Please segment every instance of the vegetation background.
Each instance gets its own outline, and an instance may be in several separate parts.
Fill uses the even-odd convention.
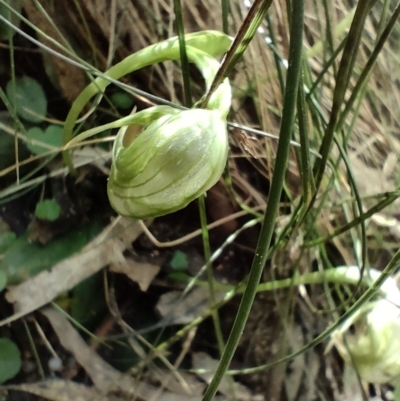
[[[223,295],[201,286],[183,297],[184,280],[199,273],[212,252],[212,277],[233,285],[248,276],[257,247],[264,246],[266,263],[261,280],[266,282],[341,265],[373,266],[379,269],[396,262],[400,232],[398,219],[400,86],[398,4],[391,0],[327,1],[299,1],[305,12],[291,1],[255,1],[260,7],[249,25],[258,29],[241,57],[235,61],[229,74],[233,88],[233,105],[229,118],[231,151],[226,175],[206,196],[207,224],[200,217],[197,201],[178,213],[144,224],[117,218],[107,203],[106,188],[113,132],[107,132],[79,147],[73,154],[79,177],[70,176],[62,161],[62,126],[72,102],[95,75],[144,47],[184,32],[194,32],[208,29],[224,31],[233,36],[248,29],[245,22],[252,5],[249,1],[73,0],[0,0],[0,136],[1,268],[9,286],[1,301],[2,320],[13,323],[0,327],[0,380],[7,383],[3,399],[10,400],[141,399],[200,400],[211,378],[231,330],[241,297],[236,295],[220,308],[213,308]],[[232,375],[225,376],[217,394],[220,399],[311,400],[363,399],[374,396],[385,399],[390,388],[363,387],[354,372],[346,368],[335,351],[325,354],[328,338],[317,344],[315,340],[356,298],[345,289],[326,285],[298,286],[258,294],[231,364]],[[184,105],[183,75],[189,76],[194,101],[204,94],[203,82],[195,68],[170,62],[152,66],[125,77],[89,106],[80,120],[82,131],[164,100]],[[276,198],[277,213],[267,212],[272,242],[258,243],[267,203]],[[290,68],[290,51],[302,51],[301,64],[294,70]],[[290,83],[296,76],[299,80],[292,89],[293,111],[288,108]],[[284,172],[279,179],[283,192],[272,181],[277,170]],[[297,23],[302,25],[303,39],[292,35]],[[288,142],[288,162],[277,157]],[[51,301],[53,306],[37,311]],[[266,366],[283,358],[283,363]]]

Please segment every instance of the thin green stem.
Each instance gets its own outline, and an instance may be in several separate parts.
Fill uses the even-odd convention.
[[[354,175],[344,147],[338,142],[340,141],[335,140],[335,143],[338,148],[342,160],[345,164],[349,182],[351,189],[354,194],[355,200],[355,204],[352,209],[354,209],[353,214],[358,217],[363,215],[363,205],[362,201],[361,196],[357,187]],[[359,262],[357,257],[358,264],[359,264],[363,270],[366,264],[367,254],[367,243],[365,223],[365,219],[361,219],[358,225],[360,229],[361,237],[361,259]]]
[[[15,69],[14,45],[12,30],[8,28],[8,38],[10,57],[10,63],[12,92],[12,96],[13,112],[16,116],[16,110],[17,106],[15,82],[16,82]],[[16,182],[18,186],[20,180],[19,173],[19,147],[18,138],[16,134],[14,137],[15,159],[16,169]],[[7,11],[9,20],[11,21],[11,11],[9,10]]]
[[[280,85],[281,92],[283,95],[284,91],[284,75],[282,69],[282,57],[278,54],[277,47],[276,43],[277,43],[274,31],[272,22],[270,17],[267,13],[266,18],[266,20],[268,25],[270,42],[269,47],[272,49],[274,58],[275,66],[279,83]]]
[[[357,266],[338,266],[340,267],[329,268],[322,271],[317,271],[299,275],[294,275],[293,277],[261,283],[257,285],[257,293],[264,292],[269,292],[287,288],[294,286],[320,284],[329,283],[345,285],[357,285],[360,281],[366,286],[370,286],[379,277],[380,273],[378,270],[373,269],[364,272]],[[223,291],[225,292],[235,290],[236,295],[237,294],[243,293],[246,289],[244,284],[240,284],[236,287],[232,285],[220,283],[214,281],[214,287],[216,291]],[[196,280],[196,285],[202,287],[208,287],[208,282]],[[381,291],[383,295],[387,295],[384,288]]]
[[[206,107],[213,93],[219,86],[226,76],[227,77],[240,58],[243,54],[255,34],[272,2],[272,0],[255,0],[240,28],[235,38],[224,59],[218,72],[215,77],[202,102],[202,107]]]
[[[252,370],[252,372],[266,369],[293,359],[319,344],[327,338],[338,328],[344,324],[364,305],[375,296],[376,293],[384,291],[382,287],[384,286],[385,282],[396,270],[400,262],[400,250],[398,250],[392,259],[376,280],[372,282],[367,290],[363,294],[345,313],[323,332],[315,338],[310,343],[291,354],[272,362]]]
[[[219,351],[221,355],[225,346],[221,327],[221,323],[219,318],[218,309],[214,309],[214,307],[217,303],[216,295],[214,285],[215,284],[211,261],[211,252],[209,238],[209,234],[207,228],[207,222],[205,201],[205,197],[203,194],[199,199],[199,206],[202,234],[203,245],[206,264],[207,279],[209,292],[210,296],[210,307],[212,311],[212,315]]]
[[[355,86],[343,112],[341,115],[337,125],[338,130],[342,129],[343,126],[349,113],[350,112],[355,101],[360,94],[368,79],[371,73],[377,59],[385,43],[396,25],[398,20],[400,16],[400,3],[399,3],[393,13],[386,27],[383,31],[376,44]]]
[[[305,96],[303,86],[303,80],[300,76],[300,82],[297,101],[297,110],[299,129],[300,144],[301,144],[300,150],[296,149],[296,151],[303,190],[303,202],[307,205],[311,199],[313,193],[315,189],[315,186],[313,181],[312,170],[309,151],[310,147],[309,140],[309,131],[307,122],[306,107]]]
[[[320,187],[325,169],[329,156],[334,135],[337,130],[337,124],[340,112],[343,104],[344,98],[354,66],[359,47],[365,20],[371,6],[371,1],[367,0],[361,0],[358,4],[354,18],[347,38],[337,76],[337,81],[333,97],[333,102],[329,122],[319,152],[323,158],[315,160],[314,171],[316,186],[316,190]]]
[[[356,285],[361,281],[368,287],[374,287],[375,289],[371,297],[378,291],[382,296],[388,296],[390,289],[390,285],[386,287],[383,283],[393,271],[394,266],[391,261],[389,270],[385,270],[385,275],[381,277],[378,271],[373,269],[369,270],[368,274],[361,275],[360,269],[355,266],[344,266],[327,269],[322,272],[313,272],[285,279],[262,283],[257,286],[257,292],[273,291],[290,287],[296,285],[327,284],[325,283]],[[242,293],[245,289],[245,284],[240,284],[235,287],[230,285],[214,282],[215,290],[226,292],[224,299],[214,305],[212,309],[208,309],[203,315],[196,318],[192,322],[181,329],[165,342],[158,345],[157,350],[166,350],[186,333],[193,328],[197,326],[212,314],[213,310],[219,309],[236,295]],[[346,320],[342,318],[329,328],[330,332],[340,326]],[[197,280],[196,285],[207,288],[209,286],[208,282],[204,282]],[[322,333],[322,335],[318,337],[320,342],[326,338],[327,334]],[[284,358],[286,360],[292,358],[293,354]],[[305,347],[300,351],[296,352],[297,355],[304,351]],[[260,367],[250,370],[257,371]],[[278,360],[272,364],[280,363]]]
[[[319,244],[327,242],[336,237],[342,234],[352,228],[355,227],[376,213],[382,210],[398,199],[398,192],[386,194],[385,199],[383,200],[355,218],[355,219],[348,223],[338,228],[331,233],[327,235],[305,243],[304,245],[308,247],[312,247]]]
[[[38,372],[42,380],[44,380],[46,376],[41,361],[38,351],[38,350],[35,344],[32,334],[26,321],[26,319],[22,319],[23,323],[28,339],[33,356],[38,368]]]
[[[229,4],[229,0],[221,0],[222,19],[222,29],[225,34],[228,34],[229,32],[228,21],[228,17],[230,9]]]
[[[312,96],[315,90],[324,77],[325,75],[332,66],[334,66],[334,63],[343,49],[346,43],[346,42],[345,38],[339,45],[330,58],[325,62],[321,71],[318,75],[317,79],[313,82],[311,87],[310,87],[309,91],[306,96],[307,100]]]
[[[183,17],[183,12],[181,2],[180,0],[174,0],[174,11],[176,22],[176,26],[179,40],[180,60],[181,58],[183,83],[185,103],[186,107],[191,107],[192,103],[191,90],[190,76],[189,71],[189,63],[186,46]]]

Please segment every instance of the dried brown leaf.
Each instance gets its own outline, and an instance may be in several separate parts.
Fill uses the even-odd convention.
[[[103,395],[97,390],[75,382],[64,380],[60,380],[48,380],[35,383],[4,386],[3,388],[10,390],[21,391],[36,395],[54,401],[122,401],[122,399],[118,397],[107,397]]]
[[[186,324],[190,323],[195,319],[205,313],[210,306],[209,299],[209,293],[207,289],[198,287],[183,296],[181,291],[172,291],[162,295],[157,304],[156,308],[164,318],[167,325],[180,324]],[[224,293],[216,293],[216,301],[222,300]]]
[[[73,354],[77,361],[85,370],[98,390],[106,393],[114,391],[122,392],[130,396],[134,396],[139,397],[145,400],[172,401],[200,401],[202,397],[176,394],[166,391],[159,391],[157,388],[118,371],[106,362],[93,350],[87,345],[79,334],[65,316],[53,309],[48,308],[43,311],[56,333],[63,347]]]
[[[7,319],[0,322],[0,326],[29,313],[41,307],[50,302],[59,295],[69,290],[104,267],[111,263],[124,260],[123,252],[142,232],[141,226],[133,220],[126,218],[118,218],[117,222],[105,228],[102,233],[92,241],[80,252],[67,259],[62,261],[54,266],[50,271],[45,271],[15,287],[11,288],[6,295],[8,301],[14,303],[16,314]]]
[[[160,270],[160,266],[149,263],[142,262],[138,262],[130,258],[125,258],[124,260],[118,263],[112,263],[110,266],[110,270],[111,272],[124,274],[128,277],[134,282],[138,284],[140,289],[145,292],[149,287],[151,283]]]
[[[218,391],[225,395],[229,399],[234,399],[244,401],[260,401],[264,400],[264,397],[260,395],[252,395],[248,388],[241,384],[234,382],[226,375],[221,382]],[[193,369],[200,371],[196,374],[203,379],[206,383],[210,383],[218,366],[219,361],[210,357],[209,355],[203,352],[192,353],[192,359]]]

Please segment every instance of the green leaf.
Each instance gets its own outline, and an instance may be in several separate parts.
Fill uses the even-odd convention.
[[[63,236],[56,238],[44,245],[28,242],[28,234],[24,235],[14,242],[4,255],[0,265],[0,272],[6,273],[9,284],[17,284],[37,274],[42,271],[50,268],[60,261],[81,250],[93,237],[99,233],[102,227],[98,221],[95,221],[85,227],[73,230]]]
[[[189,282],[192,277],[186,274],[187,273],[179,272],[175,272],[168,275],[168,277],[169,279],[178,281]]]
[[[35,80],[29,77],[23,77],[15,80],[15,86],[12,80],[8,82],[6,88],[6,93],[10,102],[15,108],[18,115],[25,120],[29,122],[36,123],[43,121],[46,115],[47,109],[47,101],[45,93],[41,85]],[[15,93],[13,92],[15,87]]]
[[[35,211],[35,216],[40,219],[43,220],[54,221],[58,219],[60,215],[61,211],[61,208],[59,204],[56,200],[52,199],[47,199],[37,203]]]
[[[0,15],[4,17],[7,21],[11,22],[11,23],[19,28],[21,20],[7,8],[4,4],[0,4]],[[4,23],[5,22],[0,21],[0,40],[7,40],[15,35],[16,31]],[[20,12],[21,10],[21,0],[5,0],[4,3],[9,4],[15,11]]]
[[[186,270],[188,267],[188,262],[187,255],[183,252],[179,251],[175,251],[169,264],[172,269],[177,270],[181,270],[179,271]]]
[[[0,235],[0,254],[1,254],[7,251],[8,248],[15,242],[17,238],[15,233],[10,231],[8,232],[6,232]]]
[[[1,291],[6,287],[7,283],[7,276],[5,272],[0,271],[0,291]]]
[[[61,148],[63,144],[62,139],[62,127],[55,125],[49,125],[45,131],[38,127],[34,127],[30,128],[27,132],[27,137],[33,142],[27,142],[27,146],[32,153],[39,154],[47,152],[53,148]],[[40,144],[41,143],[49,146],[44,146]]]
[[[398,386],[397,385],[394,389],[394,401],[400,401],[400,387]]]
[[[132,96],[125,92],[118,92],[111,95],[110,99],[113,104],[114,105],[118,108],[124,109],[128,109],[132,107],[133,105],[133,100]]]
[[[0,338],[0,383],[3,383],[12,378],[18,373],[21,367],[21,357],[20,352],[16,344],[10,340],[6,338]]]
[[[103,283],[104,279],[102,271],[88,278],[77,285],[72,291],[73,297],[70,307],[71,313],[71,317],[82,325],[89,329],[94,327],[94,326],[103,315],[103,312],[107,310],[107,307],[104,298]]]

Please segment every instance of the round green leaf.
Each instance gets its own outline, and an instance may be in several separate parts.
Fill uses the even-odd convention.
[[[175,270],[187,270],[188,266],[188,259],[186,254],[185,253],[178,250],[179,251],[175,251],[173,255],[169,264],[172,269]]]
[[[6,87],[6,93],[10,102],[16,109],[18,115],[27,121],[34,123],[42,122],[45,117],[47,110],[47,101],[45,93],[41,85],[35,80],[29,77],[23,77],[15,80],[15,86],[13,81],[9,81]],[[14,86],[15,88],[15,94],[14,91]]]
[[[12,378],[19,372],[21,365],[21,357],[20,352],[16,344],[10,340],[6,338],[0,338],[0,383],[3,383]]]
[[[61,148],[63,143],[62,138],[62,127],[55,125],[49,125],[45,131],[38,127],[33,127],[28,130],[26,135],[31,141],[26,144],[29,149],[32,153],[39,154],[50,151],[52,147]]]
[[[60,215],[61,211],[61,210],[60,206],[56,200],[52,199],[47,199],[37,203],[35,212],[35,216],[40,219],[43,220],[54,221],[58,219]]]
[[[7,251],[8,248],[16,241],[17,237],[15,233],[10,231],[0,234],[0,254],[1,254]]]
[[[117,92],[113,94],[112,94],[110,98],[111,98],[111,102],[118,108],[125,109],[131,108],[133,105],[133,100],[132,96],[125,92]]]

